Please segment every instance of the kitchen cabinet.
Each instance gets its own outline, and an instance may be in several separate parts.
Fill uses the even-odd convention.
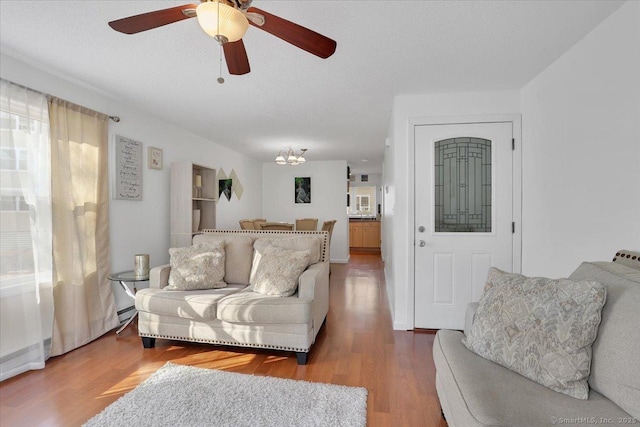
[[[350,247],[355,248],[378,249],[380,248],[380,221],[366,220],[349,221],[349,227]]]

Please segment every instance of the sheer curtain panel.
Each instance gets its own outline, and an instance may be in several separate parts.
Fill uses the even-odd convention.
[[[91,341],[117,326],[118,320],[111,284],[107,277],[110,264],[109,239],[108,174],[107,168],[108,148],[107,116],[53,97],[49,97],[49,112],[51,132],[52,183],[54,324],[51,351],[51,356],[65,353]]]
[[[0,216],[0,381],[29,370],[44,368],[50,342],[52,325],[52,268],[49,129],[46,97],[42,94],[0,78],[0,195],[1,199]]]

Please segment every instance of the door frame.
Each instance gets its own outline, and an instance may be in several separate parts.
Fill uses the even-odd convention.
[[[409,283],[407,294],[407,326],[415,329],[415,212],[415,130],[416,126],[435,125],[476,124],[499,123],[510,123],[512,127],[512,137],[515,142],[515,147],[512,153],[512,178],[513,182],[512,193],[512,216],[515,226],[512,243],[513,261],[513,272],[521,274],[522,264],[522,147],[521,114],[490,114],[483,115],[443,116],[419,117],[410,119],[408,125],[409,141],[408,154],[409,158],[408,207],[408,231],[410,238],[408,239]]]

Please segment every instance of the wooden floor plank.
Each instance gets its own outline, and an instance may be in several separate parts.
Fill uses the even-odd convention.
[[[368,388],[367,413],[369,426],[416,426],[445,427],[435,390],[435,370],[432,357],[433,334],[393,330],[384,280],[383,263],[378,253],[352,253],[348,264],[333,264],[330,279],[330,309],[328,317],[309,356],[308,366],[299,366],[293,353],[207,345],[158,339],[154,349],[144,349],[133,327],[128,327],[118,338],[113,331],[91,343],[62,356],[51,358],[43,370],[28,372],[0,383],[0,426],[44,426],[63,427],[80,425],[147,378],[167,362],[251,374],[364,387]]]

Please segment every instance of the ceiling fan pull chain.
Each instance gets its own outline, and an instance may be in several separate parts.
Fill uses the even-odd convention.
[[[222,85],[225,81],[223,77],[222,76],[222,57],[223,53],[222,48],[223,50],[222,45],[219,45],[219,75],[221,75],[217,78],[217,82]]]
[[[222,58],[223,52],[222,43],[219,42],[219,78],[218,76],[217,81],[220,85],[224,83],[224,79],[222,76]],[[218,10],[217,21],[217,32],[219,36],[220,28],[220,3],[218,0],[217,6]]]

